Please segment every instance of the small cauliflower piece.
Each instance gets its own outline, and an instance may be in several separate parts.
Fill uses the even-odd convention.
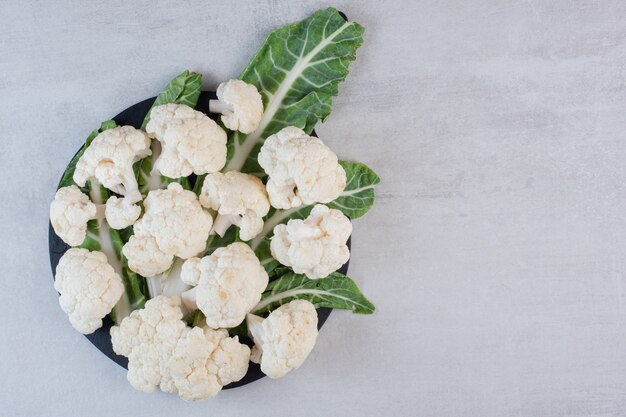
[[[264,109],[261,95],[255,86],[238,79],[232,79],[219,85],[216,92],[218,100],[209,100],[209,111],[213,113],[222,113],[221,120],[225,127],[234,131],[239,131],[245,134],[251,133],[257,129],[262,118]]]
[[[145,128],[149,137],[158,139],[163,149],[155,164],[155,168],[164,176],[172,178],[187,177],[193,173],[199,175],[219,171],[226,163],[226,133],[218,124],[203,113],[183,104],[167,104],[153,107],[150,114],[150,120]]]
[[[339,210],[331,209],[323,205],[316,205],[305,220],[293,219],[286,224],[277,225],[274,229],[270,245],[271,255],[282,264],[291,267],[296,273],[303,274],[312,279],[324,278],[339,268],[349,260],[350,253],[346,243],[352,232],[352,225],[349,219]]]
[[[271,312],[266,319],[251,314],[247,315],[247,325],[255,344],[252,350],[251,361],[260,363],[262,371],[271,378],[279,378],[301,366],[314,347],[318,333],[317,325],[318,321],[317,312],[313,304],[305,300],[294,300]]]
[[[237,242],[216,250],[212,254],[201,259],[193,258],[187,261],[183,266],[180,278],[188,285],[198,285],[181,296],[189,309],[199,308],[205,316],[207,326],[215,329],[220,328],[230,328],[239,325],[245,318],[247,313],[260,301],[262,293],[268,285],[268,275],[251,248],[246,243]]]
[[[119,198],[115,196],[110,196],[106,203],[105,210],[105,214],[108,225],[113,229],[120,230],[133,225],[139,217],[141,213],[141,209],[139,205],[130,203],[130,200],[123,198]]]
[[[215,220],[213,229],[218,235],[222,236],[233,223],[240,228],[240,238],[245,241],[252,239],[262,231],[263,225],[263,217],[268,213],[270,206],[268,197],[264,185],[260,179],[254,176],[235,171],[230,171],[224,174],[219,172],[207,175],[204,181],[201,193],[199,197],[200,203],[205,207],[217,211],[218,215]]]
[[[267,189],[272,207],[287,209],[317,203],[327,203],[336,199],[346,187],[346,173],[339,163],[336,155],[318,138],[306,135],[304,131],[296,127],[286,127],[277,133],[268,137],[263,144],[258,157],[258,162],[268,175]]]
[[[212,217],[203,209],[194,193],[183,189],[179,183],[171,183],[166,190],[151,190],[144,201],[145,214],[134,226],[134,234],[123,248],[123,253],[127,257],[130,269],[146,277],[154,276],[166,270],[172,262],[174,256],[185,259],[195,256],[204,250],[208,236],[212,226]]]
[[[50,209],[50,218],[54,231],[64,242],[71,246],[78,246],[84,241],[87,229],[87,222],[98,217],[97,207],[76,185],[71,185],[57,190],[54,200],[51,204]]]
[[[177,392],[167,368],[167,363],[186,325],[182,320],[183,316],[180,306],[180,299],[158,296],[148,301],[143,309],[133,311],[130,316],[125,318],[119,326],[113,326],[110,331],[112,346],[115,353],[129,358],[127,379],[135,389],[149,393],[153,392],[158,387],[167,392]]]
[[[102,326],[102,320],[113,308],[122,296],[124,289],[121,277],[117,274],[112,266],[107,261],[105,253],[79,248],[71,248],[63,254],[57,266],[54,287],[60,294],[59,303],[64,312],[68,314],[69,321],[76,330],[84,334],[90,334]]]
[[[237,381],[244,377],[248,369],[250,350],[248,346],[239,343],[238,337],[230,338],[225,330],[215,330],[199,327],[185,328],[168,362],[168,372],[180,397],[186,401],[194,401],[207,399],[216,396],[224,385]]]
[[[137,181],[133,169],[133,164],[151,154],[150,145],[150,140],[144,132],[131,126],[121,126],[99,133],[91,144],[85,151],[77,163],[73,178],[77,185],[83,187],[89,179],[94,178],[108,189],[127,198],[131,204],[140,201],[142,197],[139,191]]]

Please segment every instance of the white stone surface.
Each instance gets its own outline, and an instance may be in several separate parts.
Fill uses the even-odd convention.
[[[10,416],[283,416],[621,416],[626,412],[626,1],[515,0],[433,1],[337,0],[334,4],[367,27],[366,41],[336,102],[332,116],[317,131],[342,157],[365,162],[382,176],[376,207],[355,225],[351,274],[379,308],[370,317],[341,312],[332,314],[309,361],[298,371],[279,381],[265,380],[197,404],[185,404],[176,397],[159,393],[151,396],[132,390],[121,368],[105,358],[68,324],[53,288],[47,253],[48,206],[63,168],[88,133],[104,119],[157,92],[173,76],[187,68],[204,73],[206,89],[237,75],[271,29],[304,17],[327,2],[258,0],[249,2],[157,1],[115,1],[101,2],[0,0],[0,191],[0,258],[3,268],[0,298],[0,414]]]

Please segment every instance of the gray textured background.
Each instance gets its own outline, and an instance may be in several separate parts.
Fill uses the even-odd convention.
[[[301,369],[278,381],[265,380],[199,404],[185,404],[176,397],[160,393],[150,396],[131,390],[121,369],[104,357],[71,328],[56,302],[47,257],[47,209],[62,169],[88,133],[104,119],[155,93],[185,67],[205,74],[204,88],[214,88],[219,81],[236,76],[272,28],[304,17],[328,3],[299,1],[209,2],[176,1],[110,2],[0,0],[0,188],[2,289],[0,296],[0,414],[10,416],[162,415],[277,416],[285,415],[508,416],[626,416],[626,122],[626,3],[622,1],[338,1],[333,4],[366,26],[366,41],[335,103],[335,111],[317,131],[342,157],[368,163],[383,177],[376,206],[367,216],[355,222],[351,274],[379,308],[370,318],[341,312],[331,316],[312,355]]]

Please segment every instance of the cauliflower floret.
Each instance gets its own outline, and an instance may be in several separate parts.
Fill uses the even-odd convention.
[[[90,178],[95,178],[106,188],[129,199],[130,204],[141,200],[141,194],[138,189],[138,184],[133,169],[133,163],[150,155],[150,140],[144,132],[131,126],[121,126],[99,133],[77,163],[73,178],[76,183],[82,188]]]
[[[233,223],[240,228],[240,238],[246,242],[260,233],[263,227],[263,217],[268,213],[270,206],[265,187],[260,179],[254,176],[235,171],[230,171],[224,174],[217,172],[206,176],[199,199],[203,206],[217,211],[218,215],[215,220],[213,231],[222,236]]]
[[[177,393],[185,400],[199,400],[209,398],[217,394],[222,386],[241,379],[247,372],[250,350],[247,346],[240,344],[237,337],[231,339],[225,331],[217,331],[196,327],[192,329],[186,326],[180,306],[180,298],[171,298],[161,295],[148,301],[144,309],[134,311],[118,325],[111,328],[111,340],[114,352],[127,357],[129,361],[127,378],[133,387],[139,390],[150,393],[158,387],[164,392]]]
[[[120,276],[115,272],[113,267],[108,263],[106,255],[98,251],[91,252],[86,249],[78,248],[70,248],[61,258],[57,267],[54,287],[60,294],[59,303],[64,312],[68,314],[69,321],[76,330],[84,334],[90,334],[102,326],[102,318],[110,312],[124,292],[123,284]]]
[[[199,175],[219,171],[224,165],[226,161],[226,133],[218,124],[203,113],[182,104],[166,104],[152,108],[150,115],[150,120],[146,127],[146,131],[150,137],[158,139],[162,147],[162,152],[155,164],[155,168],[164,176],[172,178],[187,177],[193,173]]]
[[[312,279],[322,278],[337,270],[349,260],[350,253],[346,243],[352,232],[352,225],[349,219],[339,210],[331,209],[323,205],[316,205],[305,220],[293,219],[286,224],[277,225],[274,229],[270,245],[271,255],[282,264],[291,267],[296,273],[303,274]]]
[[[179,183],[171,183],[166,190],[151,190],[144,201],[145,214],[134,226],[134,234],[123,248],[123,253],[128,259],[130,269],[146,277],[151,277],[166,270],[171,264],[174,255],[184,259],[195,256],[204,250],[208,236],[212,226],[212,218],[202,207],[194,193],[183,189]]]
[[[123,198],[121,199],[115,196],[111,196],[106,203],[105,210],[105,214],[108,225],[112,228],[118,230],[123,229],[135,223],[141,214],[141,209],[139,205],[130,203],[129,199]]]
[[[257,129],[262,118],[264,109],[261,95],[255,86],[238,79],[232,79],[219,85],[217,89],[217,94],[218,100],[209,100],[209,111],[213,113],[222,113],[221,120],[226,128],[247,134],[251,133]]]
[[[243,378],[247,372],[250,355],[249,347],[240,343],[237,337],[230,338],[226,331],[197,327],[185,329],[176,346],[168,363],[168,370],[180,397],[187,401],[203,400],[213,397],[221,390],[223,386]]]
[[[287,127],[266,139],[259,153],[258,162],[268,175],[267,190],[272,206],[282,209],[287,209],[315,203],[329,203],[338,197],[344,189],[346,184],[346,175],[344,170],[338,162],[337,156],[318,138],[308,136],[301,129],[294,127]]]
[[[190,309],[198,308],[205,314],[207,326],[214,328],[228,328],[238,326],[245,318],[246,314],[260,301],[262,293],[268,285],[268,275],[251,248],[246,243],[237,242],[216,250],[212,254],[201,259],[192,258],[187,265],[183,265],[180,279],[191,285],[198,284],[194,288],[183,294],[183,300]]]
[[[112,346],[115,353],[129,358],[127,379],[133,387],[144,392],[151,393],[158,387],[167,392],[175,392],[176,390],[167,368],[167,363],[186,325],[182,320],[183,316],[180,306],[180,299],[158,296],[148,301],[143,309],[133,311],[130,316],[125,318],[119,326],[113,326],[110,331]]]
[[[301,366],[314,347],[318,333],[317,325],[318,321],[317,313],[312,303],[305,300],[295,300],[276,309],[265,319],[249,314],[247,318],[248,329],[254,340],[255,345],[252,350],[251,361],[261,364],[261,370],[271,378],[279,378]]]
[[[55,232],[64,242],[71,246],[79,246],[85,239],[88,221],[96,218],[98,214],[96,205],[92,203],[88,196],[82,193],[77,186],[73,185],[61,188],[56,192],[54,200],[51,204],[50,209],[50,219]]]

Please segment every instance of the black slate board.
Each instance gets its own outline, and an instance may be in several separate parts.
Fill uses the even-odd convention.
[[[126,357],[115,354],[112,349],[109,331],[113,324],[112,320],[107,316],[103,321],[103,326],[91,334],[85,337],[106,356],[124,368],[127,368],[128,362]],[[139,129],[156,96],[138,103],[126,109],[112,119],[119,125],[131,125]],[[69,248],[55,233],[50,223],[49,228],[49,249],[50,259],[53,276],[60,258]],[[225,386],[224,389],[239,387],[255,381],[266,376],[261,372],[259,364],[250,363],[248,371],[242,380]],[[208,113],[209,100],[217,98],[214,91],[203,91],[196,106],[196,110],[204,112],[212,118],[217,119],[218,115]],[[321,328],[326,321],[332,310],[328,308],[318,308],[318,328]],[[343,274],[347,274],[348,262],[338,270]],[[250,340],[242,340],[245,344],[252,345]],[[311,135],[316,136],[315,131]],[[350,239],[347,246],[350,247]]]

